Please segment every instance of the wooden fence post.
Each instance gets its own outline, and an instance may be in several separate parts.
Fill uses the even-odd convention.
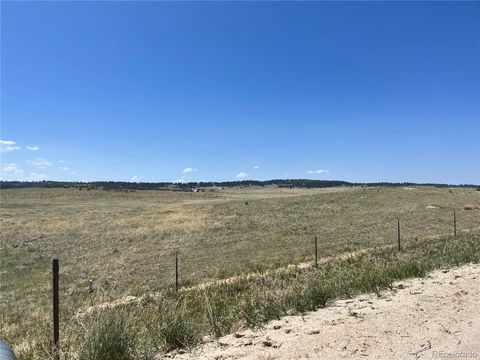
[[[316,235],[315,238],[315,268],[318,268],[318,240]]]

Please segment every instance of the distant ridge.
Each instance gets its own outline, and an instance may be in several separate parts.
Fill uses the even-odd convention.
[[[125,189],[138,190],[181,190],[185,191],[196,188],[217,187],[227,188],[244,186],[253,187],[275,186],[281,188],[324,188],[341,186],[432,186],[441,188],[444,187],[479,187],[480,185],[468,184],[457,185],[433,183],[414,183],[410,182],[396,183],[383,182],[371,183],[359,183],[336,180],[285,179],[274,179],[263,181],[249,180],[217,182],[192,182],[184,183],[162,182],[128,182],[106,181],[84,182],[46,181],[0,181],[0,189],[25,188],[31,188],[35,187],[46,188],[84,188],[88,189],[97,188],[107,190],[121,190]]]

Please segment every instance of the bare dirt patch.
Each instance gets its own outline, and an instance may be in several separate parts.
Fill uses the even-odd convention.
[[[254,332],[250,330],[225,336],[214,342],[209,342],[189,353],[170,353],[158,358],[193,359],[334,359],[342,358],[353,359],[373,358],[378,359],[429,359],[449,356],[480,357],[480,304],[478,300],[480,293],[480,265],[472,264],[448,270],[439,270],[432,273],[427,278],[406,280],[396,283],[393,290],[384,292],[379,296],[372,294],[362,295],[350,300],[338,300],[329,307],[301,316],[291,316],[269,323],[264,330]]]

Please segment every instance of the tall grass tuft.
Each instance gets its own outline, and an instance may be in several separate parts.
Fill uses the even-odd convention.
[[[135,358],[136,336],[134,330],[125,316],[122,312],[117,312],[110,310],[100,316],[96,325],[91,330],[80,352],[79,360],[130,360]]]
[[[186,299],[182,297],[173,302],[169,301],[164,301],[160,302],[154,317],[149,323],[149,330],[158,348],[167,351],[178,348],[188,348],[193,346],[201,340],[200,336],[201,332],[195,321],[195,312],[188,313],[186,306]]]

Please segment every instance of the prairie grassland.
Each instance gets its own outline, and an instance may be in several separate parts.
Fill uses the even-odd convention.
[[[271,294],[271,314],[258,303],[236,302],[236,296],[219,297],[223,290],[215,286],[211,297],[217,299],[206,309],[198,305],[203,294],[186,296],[192,303],[170,292],[174,277],[174,252],[179,251],[181,284],[190,285],[254,271],[262,271],[313,260],[313,236],[319,236],[319,253],[322,258],[362,249],[396,244],[396,219],[400,218],[405,246],[420,249],[421,258],[413,250],[402,253],[402,260],[411,265],[411,258],[416,258],[415,271],[385,277],[382,287],[401,275],[416,275],[439,264],[478,260],[479,210],[464,210],[464,205],[480,203],[480,193],[471,188],[438,189],[429,187],[397,188],[376,187],[326,189],[233,189],[195,193],[164,191],[118,191],[63,189],[23,189],[1,190],[1,337],[11,342],[23,358],[44,359],[49,355],[50,297],[51,290],[50,275],[51,258],[59,257],[61,267],[61,294],[62,324],[69,324],[64,341],[65,358],[105,358],[105,349],[98,349],[99,344],[116,342],[102,338],[113,333],[103,334],[100,326],[138,334],[148,323],[159,338],[145,337],[151,343],[120,343],[122,348],[113,350],[138,356],[152,357],[150,351],[161,351],[198,342],[200,334],[220,335],[239,326],[254,326],[293,309],[299,311],[322,305],[323,297],[345,296],[349,288],[307,296],[311,304],[295,305],[294,293],[309,291],[297,275],[287,276],[290,280],[277,289],[277,280],[265,283]],[[77,310],[130,295],[139,296],[157,292],[168,294],[166,310],[159,315],[153,310],[121,311],[122,317],[117,319],[112,311],[95,312],[80,322],[76,320]],[[470,245],[458,248],[459,260],[443,253],[446,247],[438,247],[439,260],[427,260],[424,243],[441,241],[430,236],[453,233],[453,208],[457,208],[458,230],[470,230],[465,241]],[[252,295],[259,287],[231,284],[224,292],[231,294],[238,292]],[[85,332],[91,337],[90,348],[79,348]],[[375,288],[371,283],[349,289],[355,292]],[[343,260],[346,272],[338,276],[345,280],[349,275],[348,260]],[[167,329],[145,320],[158,319]],[[385,259],[399,256],[380,253]],[[234,311],[241,311],[242,317],[234,316]],[[320,275],[313,268],[308,273]],[[329,277],[323,272],[322,281]]]

